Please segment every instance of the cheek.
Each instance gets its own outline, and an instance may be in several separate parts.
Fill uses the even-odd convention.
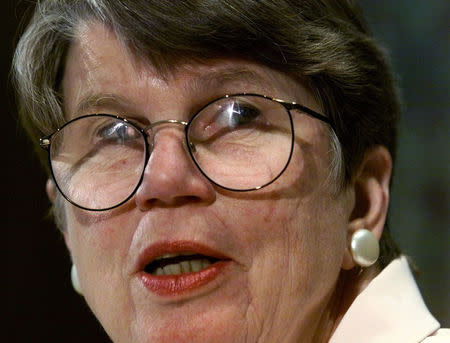
[[[305,141],[297,140],[290,164],[281,177],[272,184],[254,193],[247,193],[248,201],[236,202],[234,198],[223,206],[232,216],[233,224],[241,228],[244,241],[255,250],[253,254],[261,254],[261,260],[268,261],[277,258],[277,264],[275,268],[292,268],[293,263],[298,263],[301,268],[308,268],[314,255],[328,256],[328,251],[341,250],[342,243],[345,239],[345,216],[342,209],[341,199],[334,199],[331,195],[331,189],[326,183],[329,167],[328,158],[320,158],[316,156],[327,156],[328,147],[326,141],[318,139],[313,144],[309,144]],[[321,131],[316,130],[316,137],[322,137]],[[274,269],[274,264],[270,264],[268,270]]]
[[[303,201],[295,214],[287,212],[287,204],[280,210],[273,213],[270,221],[261,227],[259,246],[252,262],[248,277],[249,290],[251,302],[248,313],[248,320],[254,323],[269,322],[281,332],[287,332],[294,327],[308,332],[308,327],[314,327],[319,315],[325,307],[332,293],[339,274],[342,258],[345,247],[345,236],[340,229],[344,227],[334,215],[325,216],[324,211],[316,209],[323,206]],[[289,324],[285,319],[290,318]],[[277,341],[274,336],[272,341]]]
[[[251,264],[248,275],[248,291],[252,300],[249,313],[252,322],[260,322],[261,314],[270,313],[277,325],[284,326],[282,318],[290,317],[300,321],[313,317],[313,313],[317,313],[332,291],[339,274],[341,263],[345,249],[346,231],[345,199],[331,197],[330,191],[321,181],[325,174],[324,161],[304,158],[301,153],[293,156],[292,164],[281,178],[271,188],[264,190],[269,198],[262,200],[249,200],[248,205],[232,209],[236,220],[246,218],[242,240],[247,243],[246,250],[252,250]],[[271,189],[276,189],[273,200],[269,197]]]
[[[104,214],[97,215],[70,207],[67,211],[68,243],[73,261],[77,267],[83,294],[89,306],[108,332],[110,327],[117,329],[123,327],[123,332],[126,332],[127,324],[127,318],[131,318],[130,307],[127,286],[123,271],[123,267],[133,232],[127,229],[133,227],[130,223],[133,219],[123,215],[118,215],[111,218]]]
[[[129,222],[133,219],[128,216],[120,213],[113,214],[109,212],[89,212],[72,207],[67,209],[67,220],[69,244],[72,255],[76,260],[81,259],[87,259],[87,256],[94,256],[98,259],[89,261],[89,263],[98,263],[110,260],[114,256],[114,260],[121,257],[121,255],[125,254],[133,233],[126,228],[132,227]]]

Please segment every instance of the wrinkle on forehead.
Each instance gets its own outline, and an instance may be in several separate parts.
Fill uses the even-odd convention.
[[[78,29],[76,38],[70,47],[67,55],[66,66],[62,83],[63,87],[65,113],[78,112],[74,109],[86,98],[100,92],[102,87],[109,87],[111,95],[129,82],[131,77],[134,83],[147,84],[160,88],[164,86],[164,81],[152,66],[146,63],[146,68],[142,68],[143,63],[138,60],[112,30],[101,24],[96,23],[83,23]],[[149,74],[154,76],[149,78]]]
[[[265,95],[282,98],[283,100],[299,102],[313,109],[320,111],[319,107],[306,87],[301,83],[286,75],[254,62],[228,58],[212,60],[206,60],[201,63],[193,61],[185,61],[173,67],[170,72],[165,74],[151,65],[150,61],[141,59],[129,49],[123,41],[109,28],[99,23],[84,23],[78,30],[77,38],[70,48],[63,80],[64,102],[66,113],[77,115],[86,103],[93,103],[89,99],[100,99],[113,96],[133,102],[137,99],[141,101],[149,97],[149,90],[156,89],[169,93],[178,92],[180,96],[196,97],[200,94],[212,93],[217,89],[217,93],[209,96],[222,96],[220,90],[229,88],[244,92],[255,92]]]

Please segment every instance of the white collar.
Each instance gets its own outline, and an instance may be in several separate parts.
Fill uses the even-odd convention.
[[[439,328],[439,324],[426,307],[410,270],[406,257],[402,256],[392,262],[377,276],[369,284],[356,298],[340,322],[329,342],[330,343],[416,343],[421,341]]]

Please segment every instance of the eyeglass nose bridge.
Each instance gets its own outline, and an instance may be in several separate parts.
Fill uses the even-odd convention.
[[[146,131],[154,128],[154,127],[166,124],[176,124],[185,127],[189,124],[188,123],[183,121],[171,119],[167,119],[169,120],[161,120],[150,124],[146,126],[143,130]]]
[[[168,119],[166,120],[161,120],[150,124],[143,128],[143,131],[147,132],[147,131],[152,129],[157,126],[170,124],[174,124],[179,125],[185,128],[189,125],[188,124],[187,122],[173,119]],[[191,151],[194,152],[196,151],[195,147],[191,142],[187,142]],[[151,137],[152,141],[153,139],[153,134]]]

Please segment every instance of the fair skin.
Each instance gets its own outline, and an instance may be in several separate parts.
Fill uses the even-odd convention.
[[[83,294],[88,304],[114,342],[327,342],[346,306],[340,299],[353,299],[364,285],[356,280],[338,296],[335,292],[342,271],[356,267],[348,250],[349,238],[352,232],[362,227],[369,229],[379,238],[385,221],[391,164],[389,155],[384,148],[376,148],[367,153],[352,183],[337,194],[327,181],[330,157],[326,124],[307,116],[293,113],[296,136],[293,159],[281,178],[267,188],[247,193],[233,193],[213,186],[197,169],[186,152],[182,128],[175,126],[161,126],[155,136],[155,146],[146,168],[143,181],[135,196],[127,203],[116,209],[104,212],[88,212],[66,203],[64,210],[66,220],[65,239],[78,273]],[[245,91],[268,95],[290,101],[296,101],[320,112],[320,107],[306,88],[287,76],[257,64],[233,59],[214,60],[207,63],[182,65],[164,77],[147,64],[130,56],[112,33],[100,25],[85,25],[79,32],[78,37],[69,50],[63,83],[65,113],[69,118],[90,113],[108,113],[131,117],[145,124],[164,119],[188,120],[194,110],[217,96]],[[200,243],[227,257],[228,265],[213,282],[179,293],[163,295],[147,290],[139,280],[136,262],[146,248],[155,244],[177,241]],[[91,96],[120,99],[116,101],[85,102]],[[55,200],[56,192],[53,182],[49,181],[47,189],[51,199]]]

